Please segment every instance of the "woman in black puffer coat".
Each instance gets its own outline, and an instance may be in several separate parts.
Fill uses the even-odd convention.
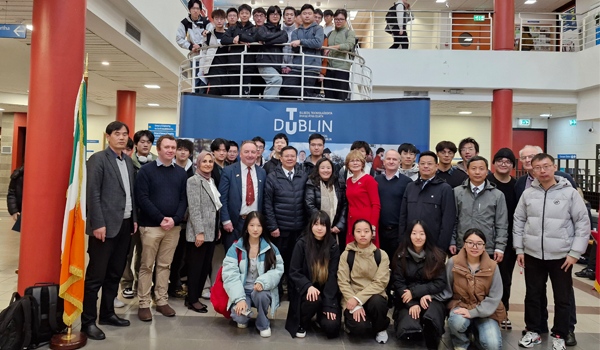
[[[335,167],[332,161],[326,158],[322,158],[316,164],[312,172],[309,176],[306,185],[305,192],[306,212],[309,217],[320,210],[325,210],[331,219],[332,227],[331,229],[333,234],[338,237],[338,243],[342,251],[345,246],[346,218],[347,204],[345,194],[335,176]],[[324,209],[323,206],[325,200],[328,203]]]
[[[396,298],[396,308],[394,312],[394,322],[397,338],[402,339],[425,337],[427,349],[438,349],[441,336],[444,332],[444,324],[446,309],[443,303],[435,299],[434,295],[443,292],[447,282],[445,267],[445,254],[434,243],[430,232],[425,223],[416,219],[408,228],[400,245],[392,261],[393,275],[393,288]]]

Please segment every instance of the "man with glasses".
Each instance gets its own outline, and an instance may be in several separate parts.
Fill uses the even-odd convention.
[[[565,340],[569,337],[571,312],[575,307],[573,300],[572,267],[586,250],[590,232],[590,222],[585,204],[580,195],[565,178],[555,175],[557,167],[552,156],[540,152],[532,158],[531,163],[535,177],[530,188],[524,191],[515,210],[513,238],[519,266],[525,269],[526,294],[525,299],[525,320],[527,332],[519,342],[520,346],[529,348],[541,343],[540,335],[546,326],[541,309],[546,307],[542,300],[546,298],[546,284],[549,276],[552,284],[554,300],[553,350],[566,350]]]
[[[460,141],[459,146],[460,155],[462,160],[457,163],[456,168],[467,174],[467,162],[473,157],[479,155],[479,145],[477,141],[470,137],[468,137]]]
[[[281,68],[283,61],[283,48],[280,44],[287,43],[288,37],[285,31],[282,31],[280,21],[282,16],[281,9],[277,6],[270,6],[266,12],[268,21],[263,25],[258,27],[256,39],[263,44],[260,48],[261,55],[257,56],[257,63],[263,64],[258,66],[258,70],[267,85],[264,89],[263,99],[274,99],[278,98],[279,91],[282,83]]]
[[[538,154],[543,154],[543,150],[540,146],[532,145],[527,145],[519,151],[520,160],[523,168],[528,173],[518,178],[515,187],[517,201],[519,201],[524,191],[531,187],[535,179],[536,175],[532,163],[532,159]],[[566,340],[566,346],[575,346],[577,343],[574,332],[576,322],[577,324],[574,292],[573,290],[570,298],[571,306],[572,304],[569,320],[569,331]],[[548,303],[546,294],[545,292],[541,294],[540,305],[541,318],[543,325],[539,328],[541,333],[548,333],[548,328],[547,324],[548,316],[547,305]],[[555,171],[553,175],[565,178],[575,190],[577,186],[572,177],[567,173],[560,171]],[[527,328],[523,331],[523,335],[525,335],[529,329]]]
[[[486,158],[474,155],[467,163],[467,168],[469,180],[454,189],[454,195],[457,211],[455,228],[450,248],[451,254],[457,254],[464,244],[463,239],[464,233],[468,230],[474,228],[481,230],[486,237],[486,251],[493,260],[499,263],[503,260],[508,238],[508,219],[506,203],[504,195],[495,185],[486,180],[489,165]]]
[[[457,150],[456,145],[450,141],[441,141],[436,146],[436,151],[439,161],[438,165],[437,176],[444,180],[453,188],[461,185],[468,177],[468,176],[465,172],[456,170],[456,166],[451,165]]]
[[[325,76],[324,85],[326,99],[345,100],[349,99],[349,83],[350,71],[354,57],[350,56],[346,53],[341,51],[349,52],[353,50],[355,45],[355,32],[349,29],[346,21],[348,15],[346,9],[337,9],[334,16],[335,29],[327,37],[327,46],[333,50],[326,50],[325,55],[329,57],[327,61],[327,70]]]
[[[264,151],[265,149],[265,145],[266,145],[265,141],[262,137],[258,136],[252,139],[255,143],[257,147],[257,153],[256,166],[260,167],[262,168],[266,162],[264,157],[263,156]]]
[[[321,135],[317,133],[313,133],[308,139],[310,152],[311,152],[310,156],[306,158],[302,164],[303,169],[306,174],[309,175],[311,174],[316,164],[323,156],[324,147],[325,143],[325,138]]]

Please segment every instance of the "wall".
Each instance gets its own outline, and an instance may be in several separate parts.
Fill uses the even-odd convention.
[[[573,126],[568,125],[571,118],[557,118],[548,120],[548,152],[553,155],[562,154],[576,154],[578,159],[595,159],[595,145],[600,143],[600,122],[584,121],[578,121],[577,125]],[[591,128],[595,129],[593,133],[587,131]]]
[[[438,142],[445,140],[451,141],[458,145],[461,140],[467,137],[472,137],[479,143],[480,149],[479,154],[489,160],[491,159],[491,135],[490,131],[491,125],[491,117],[452,116],[431,116],[430,129],[430,150],[435,151],[435,147]]]
[[[577,97],[578,98],[577,105],[577,120],[600,120],[600,87],[597,88],[585,90],[578,92]]]

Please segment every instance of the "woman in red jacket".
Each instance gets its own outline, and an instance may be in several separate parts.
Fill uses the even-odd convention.
[[[379,243],[377,225],[378,227],[381,206],[378,191],[378,184],[372,176],[364,173],[365,161],[365,157],[357,150],[353,150],[347,155],[345,163],[347,169],[352,173],[352,177],[347,179],[347,184],[346,193],[348,204],[348,229],[346,241],[348,243],[354,241],[352,229],[354,222],[360,219],[364,219],[372,223],[373,237],[373,243],[379,248]]]

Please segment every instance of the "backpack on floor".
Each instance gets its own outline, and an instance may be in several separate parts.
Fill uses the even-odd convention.
[[[21,297],[16,291],[12,296],[9,306],[0,313],[0,349],[5,350],[20,350],[29,347],[31,343],[33,335],[33,328],[35,324],[35,319],[37,312],[37,303],[34,297],[28,296]]]
[[[226,318],[230,319],[231,317],[230,313],[228,309],[228,304],[229,298],[224,288],[222,275],[222,271],[223,267],[221,267],[218,272],[215,283],[211,289],[211,293],[210,300],[212,304],[215,311],[221,314]],[[236,248],[237,252],[238,260],[238,265],[241,260],[241,251]],[[238,242],[236,241],[234,244]]]
[[[36,300],[37,305],[36,325],[35,323],[31,341],[33,348],[49,343],[53,335],[60,333],[65,330],[66,327],[63,321],[64,305],[63,299],[58,296],[59,292],[59,285],[50,283],[39,283],[25,289],[24,295],[32,297]]]

